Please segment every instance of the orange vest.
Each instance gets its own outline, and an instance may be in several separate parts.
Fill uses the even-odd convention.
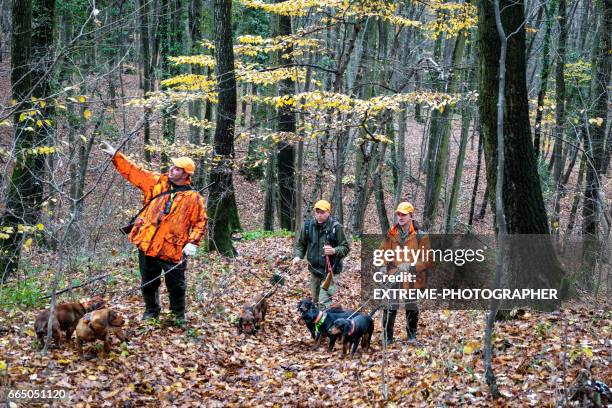
[[[406,237],[403,245],[400,244],[400,236],[399,229],[400,227],[398,223],[389,231],[382,244],[380,249],[387,250],[391,250],[395,251],[396,247],[403,248],[407,248],[414,251],[418,250],[425,251],[430,248],[430,243],[427,234],[423,234],[419,241],[417,238],[417,233],[411,222],[408,236]],[[404,289],[413,288],[421,289],[425,287],[426,276],[425,271],[432,266],[433,262],[426,257],[419,256],[416,261],[415,270],[416,278],[416,282],[403,282]],[[396,259],[395,261],[389,262],[387,270],[390,275],[396,273],[397,268],[400,264],[406,262],[402,259]],[[412,264],[414,260],[410,256],[407,261]],[[409,251],[408,254],[414,253]]]
[[[144,193],[144,200],[143,205],[149,204],[146,209],[138,216],[130,233],[127,238],[148,256],[155,257],[174,263],[181,262],[183,247],[188,243],[199,245],[204,235],[207,218],[204,199],[198,192],[191,190],[166,195],[156,198],[150,203],[151,198],[169,189],[171,185],[167,174],[162,174],[146,170],[135,164],[119,151],[113,158],[113,163],[121,175]],[[167,201],[173,199],[169,214],[164,213]]]

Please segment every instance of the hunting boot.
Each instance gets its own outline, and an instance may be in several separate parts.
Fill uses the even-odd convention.
[[[406,329],[407,333],[408,341],[416,341],[416,336],[418,323],[419,311],[417,310],[406,310]]]
[[[161,310],[160,302],[159,297],[159,290],[154,291],[144,291],[144,289],[142,293],[145,304],[145,310],[142,317],[142,321],[150,319],[158,318]]]
[[[176,289],[170,292],[169,291],[170,308],[174,318],[176,326],[181,327],[185,326],[185,290]]]
[[[382,324],[383,343],[386,345],[390,345],[393,341],[393,331],[395,319],[397,314],[397,310],[383,309]]]

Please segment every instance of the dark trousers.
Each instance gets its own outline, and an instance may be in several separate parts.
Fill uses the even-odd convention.
[[[406,319],[406,330],[409,338],[411,334],[415,335],[417,330],[419,314],[417,303],[405,303]],[[387,338],[391,340],[393,339],[393,329],[398,310],[396,309],[384,309],[383,312],[382,321],[383,335]]]
[[[142,292],[145,303],[146,311],[155,314],[159,314],[161,307],[159,301],[159,288],[161,284],[160,274],[167,272],[164,276],[165,284],[169,294],[170,306],[171,311],[177,315],[184,315],[185,307],[185,293],[186,287],[185,272],[187,264],[185,260],[178,264],[176,264],[162,260],[158,258],[147,256],[141,251],[139,251],[139,265],[141,277]],[[171,271],[167,271],[174,267]]]

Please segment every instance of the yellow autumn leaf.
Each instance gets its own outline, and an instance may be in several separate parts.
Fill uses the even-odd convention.
[[[86,101],[86,97],[82,95],[81,94],[78,98],[78,99],[80,103],[84,103]]]
[[[478,348],[479,347],[479,343],[476,341],[469,341],[464,345],[463,352],[465,354],[471,354],[475,352]]]
[[[89,109],[85,109],[83,112],[83,117],[87,120],[91,119],[92,113]]]
[[[32,238],[28,238],[25,242],[23,247],[26,252],[29,252],[31,248],[32,242]]]
[[[42,231],[43,229],[44,231],[44,225],[42,223],[38,223],[37,226],[38,230]]]
[[[42,127],[43,125],[43,123],[40,119],[36,121],[36,125],[39,127]]]
[[[7,366],[6,362],[1,360],[0,361],[0,371],[6,370]]]
[[[39,103],[40,105],[40,107],[44,108],[46,106],[46,102],[41,100]]]
[[[178,374],[182,374],[186,371],[185,370],[184,368],[179,366],[179,368],[178,366],[175,370]]]
[[[589,121],[590,124],[595,124],[599,127],[601,127],[603,123],[603,118],[599,117],[595,118],[590,118]]]

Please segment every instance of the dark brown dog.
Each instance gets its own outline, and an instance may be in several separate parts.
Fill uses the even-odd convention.
[[[238,327],[240,333],[254,334],[259,328],[260,324],[265,320],[265,316],[268,308],[266,298],[262,298],[261,300],[257,302],[252,306],[245,306],[242,311],[240,317]]]
[[[110,350],[111,342],[109,334],[113,333],[121,340],[125,339],[120,327],[124,325],[124,318],[116,312],[109,309],[100,309],[85,314],[79,321],[76,328],[77,347],[81,356],[83,355],[83,351],[82,346],[83,342],[89,342],[99,340],[104,340],[104,351],[108,354]]]
[[[94,296],[92,299],[81,302],[64,302],[56,305],[52,322],[52,338],[57,345],[61,344],[61,331],[65,332],[65,341],[69,342],[80,318],[89,311],[99,309],[106,305],[105,300],[99,296]],[[50,310],[46,309],[39,314],[35,322],[35,331],[39,341],[43,346],[47,331],[47,326],[50,314]]]
[[[273,290],[263,294],[249,306],[244,306],[239,318],[238,327],[239,333],[255,334],[255,332],[259,329],[260,325],[265,319],[268,309],[267,299],[271,297],[275,293],[278,288],[278,285],[274,285]]]

